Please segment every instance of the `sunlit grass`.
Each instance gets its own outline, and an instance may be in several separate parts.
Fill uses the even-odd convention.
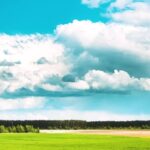
[[[0,134],[0,150],[150,150],[150,138],[130,137],[112,136],[92,135],[71,134]]]

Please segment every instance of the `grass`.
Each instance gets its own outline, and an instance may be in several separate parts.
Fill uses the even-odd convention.
[[[150,150],[150,138],[130,137],[113,136],[95,135],[89,135],[69,134],[0,134],[0,150]]]

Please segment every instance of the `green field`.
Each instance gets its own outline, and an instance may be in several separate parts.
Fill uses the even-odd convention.
[[[132,137],[109,136],[96,135],[92,135],[64,134],[0,134],[0,150],[150,150],[150,138]]]

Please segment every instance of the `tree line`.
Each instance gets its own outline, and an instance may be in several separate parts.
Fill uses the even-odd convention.
[[[91,122],[79,120],[62,120],[64,121],[58,120],[27,120],[23,121],[5,120],[0,120],[0,125],[5,127],[9,132],[9,128],[16,128],[16,132],[20,132],[18,130],[18,126],[20,126],[20,128],[24,128],[23,131],[26,132],[27,132],[27,126],[28,126],[33,129],[150,129],[150,121],[91,121]]]
[[[36,128],[31,125],[24,125],[26,126],[21,125],[11,126],[7,126],[7,127],[3,125],[0,125],[0,133],[39,133],[39,128]]]

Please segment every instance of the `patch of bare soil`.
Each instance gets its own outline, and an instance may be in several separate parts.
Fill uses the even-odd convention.
[[[150,130],[41,130],[40,133],[68,133],[83,134],[90,134],[105,135],[112,135],[125,136],[140,137],[150,137]]]

